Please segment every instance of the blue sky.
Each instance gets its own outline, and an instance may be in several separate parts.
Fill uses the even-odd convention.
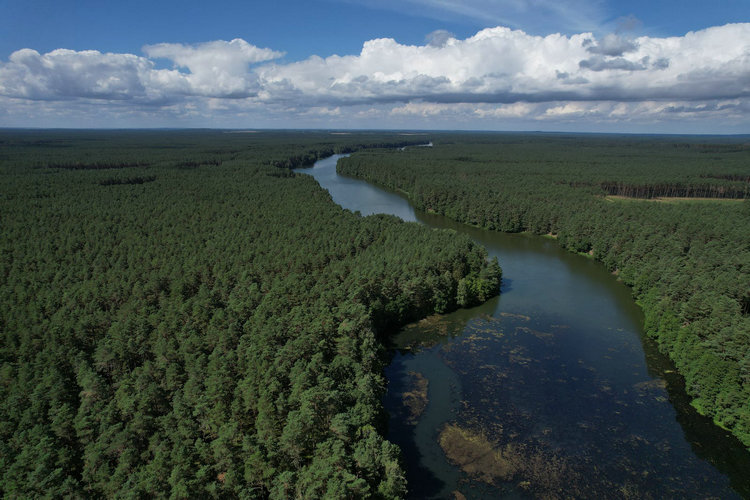
[[[0,126],[94,126],[98,127],[197,126],[240,128],[434,128],[704,133],[750,133],[750,27],[750,0],[631,2],[596,0],[341,0],[253,2],[243,1],[98,1],[0,0]]]

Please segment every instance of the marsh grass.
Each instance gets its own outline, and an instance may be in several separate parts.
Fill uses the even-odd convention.
[[[566,460],[549,450],[525,444],[511,442],[503,444],[489,437],[482,428],[477,430],[460,426],[456,424],[446,424],[439,436],[439,443],[449,461],[459,467],[462,471],[476,480],[496,486],[503,482],[516,482],[517,487],[530,493],[537,498],[564,498],[570,495],[584,494],[583,477],[569,466]]]
[[[402,397],[403,404],[408,413],[406,422],[410,425],[416,425],[418,422],[428,403],[428,391],[429,381],[421,373],[412,371],[408,373],[410,379],[407,388]]]

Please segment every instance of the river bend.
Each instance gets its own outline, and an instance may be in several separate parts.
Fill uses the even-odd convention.
[[[337,174],[335,167],[339,154],[297,171],[312,175],[341,207],[367,215],[387,212],[408,221],[467,234],[497,257],[503,269],[502,295],[476,308],[430,318],[406,327],[393,338],[393,358],[386,371],[388,390],[384,403],[391,417],[388,438],[402,448],[412,498],[559,497],[598,498],[737,498],[750,495],[750,462],[747,452],[735,438],[695,412],[672,365],[643,334],[642,315],[627,287],[617,281],[600,263],[562,250],[554,240],[534,236],[491,232],[456,223],[442,216],[416,211],[403,196]]]

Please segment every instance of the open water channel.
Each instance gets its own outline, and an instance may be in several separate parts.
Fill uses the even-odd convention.
[[[414,210],[405,197],[335,173],[338,154],[298,171],[312,175],[341,207],[364,214],[385,213],[435,228],[452,229],[468,235],[497,257],[503,270],[501,295],[476,308],[433,317],[408,326],[392,338],[393,360],[387,369],[388,391],[384,403],[390,415],[388,438],[402,448],[412,498],[733,498],[750,497],[750,454],[735,438],[695,412],[672,365],[643,334],[641,313],[628,288],[616,280],[600,263],[562,250],[554,240],[533,236],[492,232],[458,224],[447,218]]]

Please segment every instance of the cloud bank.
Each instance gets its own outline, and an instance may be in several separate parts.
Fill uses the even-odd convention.
[[[195,45],[163,44],[145,46],[142,56],[59,49],[42,55],[33,49],[16,50],[0,68],[0,97],[8,109],[0,115],[0,124],[33,107],[42,116],[45,109],[63,112],[66,106],[83,114],[87,105],[95,112],[170,114],[178,121],[180,116],[190,116],[211,126],[234,122],[237,116],[281,121],[298,116],[330,120],[351,110],[351,116],[368,116],[386,126],[408,118],[443,117],[447,120],[567,120],[593,119],[620,122],[641,118],[652,122],[712,116],[747,125],[747,110],[750,99],[750,23],[720,26],[668,38],[640,37],[631,39],[617,33],[598,38],[591,34],[534,36],[504,27],[488,28],[463,41],[444,31],[430,33],[424,45],[404,45],[387,38],[366,41],[358,55],[311,57],[300,62],[282,63],[283,53],[253,45],[241,39],[209,42]]]

